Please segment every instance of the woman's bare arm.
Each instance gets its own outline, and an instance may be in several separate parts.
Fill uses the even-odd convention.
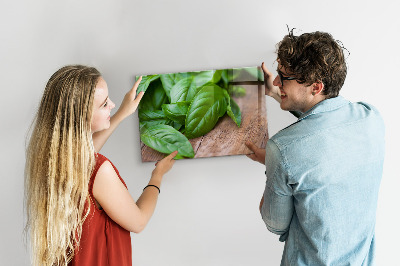
[[[108,160],[100,166],[95,179],[93,187],[93,194],[96,200],[111,219],[127,230],[132,232],[139,233],[144,229],[151,217],[155,209],[159,193],[158,189],[151,186],[145,189],[137,201],[137,202],[134,201],[127,189],[120,180],[112,165]],[[158,162],[156,168],[153,170],[149,185],[154,185],[160,188],[163,176],[171,169],[175,161],[173,158],[176,156],[177,152],[173,152],[162,160]]]

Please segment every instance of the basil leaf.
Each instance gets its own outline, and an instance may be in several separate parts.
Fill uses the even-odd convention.
[[[155,125],[144,130],[141,135],[141,139],[143,143],[152,148],[162,153],[170,154],[174,151],[178,150],[178,155],[186,157],[193,158],[194,156],[194,151],[192,145],[184,135],[172,127],[167,125]]]
[[[190,86],[187,94],[186,101],[192,101],[192,100],[197,93],[201,88],[203,86],[206,84],[211,83],[217,83],[215,82],[214,81],[215,71],[203,71],[199,72],[191,72],[191,73],[194,77]]]
[[[163,111],[161,110],[140,110],[138,115],[141,122],[142,121],[146,121],[150,120],[166,118],[166,117]]]
[[[193,76],[189,74],[191,73],[189,72],[182,72],[180,73],[175,73],[175,81],[176,83],[180,81],[182,79],[183,79]]]
[[[146,92],[146,91],[149,86],[151,82],[159,78],[161,76],[157,75],[148,75],[146,76],[142,76],[142,79],[139,85],[136,93],[138,94],[142,91]]]
[[[191,102],[196,94],[202,89],[202,86],[196,86],[195,83],[192,83],[189,88],[187,93],[186,100],[186,101]],[[205,84],[207,84],[208,85],[213,83],[209,82]]]
[[[240,108],[236,102],[231,98],[230,99],[230,105],[228,105],[227,109],[227,113],[234,121],[237,125],[239,128],[241,124],[241,112]]]
[[[170,126],[172,126],[177,130],[179,131],[182,127],[182,124],[176,122],[172,122],[174,123]],[[184,133],[182,132],[181,132],[182,134]]]
[[[139,110],[139,123],[140,131],[142,132],[145,127],[147,128],[156,125],[160,124],[171,125],[171,126],[175,124],[175,122],[168,118],[166,116],[162,110],[154,110],[156,111],[150,110]]]
[[[165,91],[169,99],[170,100],[171,100],[170,93],[171,90],[174,85],[181,79],[182,79],[182,75],[179,73],[175,74],[162,74],[160,75],[160,79],[164,88]]]
[[[230,85],[229,84],[228,91],[229,95],[235,97],[244,97],[246,94],[246,89],[244,87],[240,86],[232,85],[234,86]]]
[[[187,94],[192,81],[192,77],[190,77],[182,79],[175,84],[171,89],[170,93],[171,99],[171,103],[181,102],[186,100]]]
[[[228,86],[229,81],[230,81],[228,77],[228,69],[224,69],[222,70],[221,71],[221,76],[220,80],[218,84],[219,85],[223,88],[227,88]]]
[[[150,85],[153,86],[154,86],[154,90],[152,94],[152,104],[154,107],[154,108],[158,110],[161,109],[162,104],[166,103],[168,102],[168,98],[163,88],[162,84],[160,80],[156,80]]]
[[[175,160],[184,159],[185,157],[178,154],[174,157]]]
[[[148,88],[147,91],[140,102],[139,107],[139,109],[144,110],[157,110],[161,109],[161,105],[165,103],[168,103],[168,98],[163,88],[161,81],[158,79],[151,83]]]
[[[247,73],[246,70],[242,69],[237,69],[231,68],[233,69],[225,69],[221,70],[221,77],[218,83],[221,87],[227,89],[230,84],[230,82],[239,81],[250,81],[247,79],[243,79],[245,80],[240,79],[241,72],[242,73]],[[252,80],[253,80],[253,78],[249,79]]]
[[[221,80],[222,76],[222,71],[224,70],[216,70],[212,78],[212,82],[216,84]]]
[[[203,135],[207,133],[213,129],[219,118],[224,115],[227,109],[227,102],[222,88],[215,84],[210,83],[210,84],[203,86],[201,90],[196,94],[188,110],[185,123],[185,134],[189,139],[198,137]]]
[[[161,119],[157,119],[145,121],[140,121],[139,124],[139,128],[140,132],[142,132],[146,129],[155,125],[163,124],[164,125],[172,125],[174,122],[167,118],[163,118]]]
[[[170,91],[172,87],[176,82],[175,81],[175,75],[173,74],[162,74],[161,76],[160,74],[160,79],[164,88],[165,91],[168,97],[170,98]]]
[[[231,98],[226,90],[224,90],[224,94],[226,99],[228,103],[227,108],[227,113],[232,119],[236,124],[239,128],[241,124],[241,113],[240,108],[235,101]]]
[[[164,104],[162,105],[162,109],[166,117],[182,125],[185,124],[186,115],[190,102],[179,102],[171,104]]]
[[[246,75],[250,77],[246,80],[253,81],[264,81],[264,76],[262,71],[260,67],[246,67],[248,68],[243,68],[243,71],[245,71],[249,74]]]
[[[211,70],[210,71],[192,72],[191,73],[194,77],[192,82],[194,86],[200,87],[209,82],[213,79],[214,73],[216,71]]]

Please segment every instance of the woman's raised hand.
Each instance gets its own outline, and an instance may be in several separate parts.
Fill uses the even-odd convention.
[[[144,94],[144,92],[140,92],[137,96],[136,93],[137,89],[142,79],[141,75],[132,88],[132,89],[127,92],[117,112],[118,113],[124,118],[134,113],[138,107],[139,103],[142,98]]]

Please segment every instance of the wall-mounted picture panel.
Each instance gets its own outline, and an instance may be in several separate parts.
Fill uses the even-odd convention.
[[[137,92],[146,91],[138,108],[142,162],[157,161],[172,152],[178,150],[176,159],[189,158],[197,158],[234,155],[249,154],[250,150],[245,146],[245,141],[250,141],[260,147],[265,147],[268,136],[264,89],[263,74],[259,67],[245,67],[238,68],[163,74],[147,75],[143,76]]]

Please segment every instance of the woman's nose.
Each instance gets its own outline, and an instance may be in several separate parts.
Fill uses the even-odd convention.
[[[110,108],[111,109],[112,109],[116,106],[115,105],[110,99],[110,106],[109,104]]]

